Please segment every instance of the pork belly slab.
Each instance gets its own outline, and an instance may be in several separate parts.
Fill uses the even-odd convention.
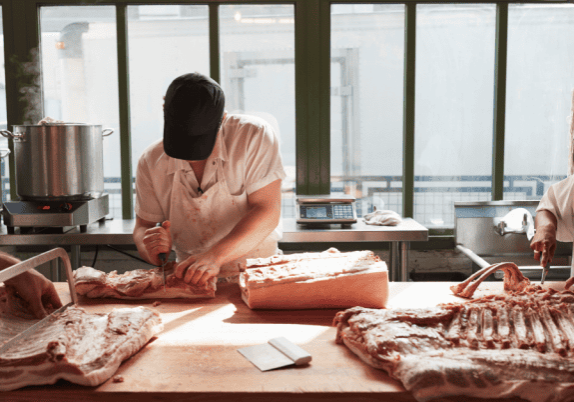
[[[74,280],[77,293],[90,298],[142,299],[157,298],[214,298],[216,289],[216,278],[211,278],[205,286],[198,286],[186,283],[174,275],[174,262],[169,262],[166,266],[166,286],[164,292],[162,268],[158,267],[151,269],[138,269],[119,274],[115,271],[108,273],[89,267],[81,267],[74,271]]]
[[[325,308],[343,308],[357,306],[376,308],[384,307],[388,299],[388,274],[386,264],[370,251],[362,251],[342,253],[332,248],[322,253],[305,253],[285,255],[276,255],[268,258],[248,259],[245,272],[241,272],[239,281],[243,300],[251,309],[302,309]]]
[[[545,289],[538,285],[528,285],[522,290],[487,296],[462,303],[445,304],[425,309],[370,309],[355,307],[337,314],[333,324],[337,326],[337,342],[345,345],[369,365],[384,370],[392,377],[401,381],[404,387],[419,401],[458,396],[470,396],[478,398],[520,398],[533,402],[574,401],[574,292]],[[516,279],[516,275],[508,275],[511,281]]]
[[[8,391],[31,385],[53,384],[61,378],[77,384],[89,386],[97,386],[113,376],[122,362],[138,352],[149,340],[164,328],[158,313],[143,307],[115,309],[108,314],[89,314],[79,307],[71,306],[62,313],[50,316],[51,322],[32,335],[25,338],[0,355],[0,391]],[[0,340],[1,347],[11,336]]]

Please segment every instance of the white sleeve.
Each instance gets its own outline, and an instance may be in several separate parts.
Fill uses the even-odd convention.
[[[151,176],[151,172],[148,164],[144,158],[140,158],[136,171],[135,188],[135,211],[136,215],[145,220],[152,222],[161,222],[165,220],[164,214],[153,187],[153,182]]]
[[[558,226],[557,231],[557,240],[563,242],[570,242],[574,241],[574,215],[573,211],[574,201],[574,175],[564,180],[551,186],[547,192],[542,198],[536,210],[537,212],[541,210],[546,210],[552,213],[557,219]]]
[[[255,140],[249,144],[246,175],[246,193],[250,194],[264,187],[277,179],[284,179],[286,174],[283,167],[278,138],[269,124],[263,124],[260,129],[262,132],[255,136]]]

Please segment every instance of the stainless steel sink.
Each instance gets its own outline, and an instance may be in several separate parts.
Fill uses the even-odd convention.
[[[524,208],[534,216],[539,200],[519,200],[515,201],[454,202],[455,218],[455,240],[456,248],[470,259],[473,264],[472,268],[473,272],[490,265],[483,257],[494,257],[501,258],[505,261],[511,262],[531,256],[533,262],[532,266],[518,266],[524,275],[532,280],[539,281],[541,277],[541,267],[537,266],[525,231],[508,232],[500,229],[501,219],[517,208]],[[547,280],[564,280],[570,277],[570,266],[551,266]],[[572,244],[558,242],[555,257],[560,257],[569,261],[572,254]],[[502,279],[502,272],[498,272],[491,279]]]

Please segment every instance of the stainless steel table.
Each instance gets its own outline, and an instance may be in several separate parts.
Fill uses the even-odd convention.
[[[407,218],[398,226],[380,226],[366,225],[361,219],[355,224],[346,227],[339,225],[327,225],[311,228],[298,225],[294,219],[283,219],[283,238],[279,243],[357,242],[391,242],[390,275],[392,281],[407,281],[408,253],[411,241],[428,241],[428,229],[411,218]],[[85,245],[134,245],[132,234],[136,220],[107,220],[88,225],[87,231],[82,234],[78,228],[74,228],[63,234],[17,234],[9,235],[5,226],[0,226],[0,245],[22,246],[39,245],[62,246],[71,246],[71,261],[74,269],[80,266],[80,246]]]

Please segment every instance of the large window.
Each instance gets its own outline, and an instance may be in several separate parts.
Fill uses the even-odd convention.
[[[491,200],[490,188],[492,164],[494,73],[496,8],[492,4],[423,4],[417,6],[415,129],[415,173],[414,218],[424,225],[431,227],[452,227],[454,223],[454,201]]]
[[[279,138],[283,164],[288,175],[283,182],[283,216],[288,217],[294,216],[295,160],[295,104],[294,5],[279,5],[221,5],[219,9],[220,32],[220,61],[221,83],[226,95],[226,108],[229,113],[249,114],[257,116],[265,120],[273,127]]]
[[[508,36],[508,70],[506,104],[505,158],[505,176],[504,199],[539,199],[550,184],[566,177],[567,171],[569,125],[567,120],[571,109],[571,96],[574,84],[574,4],[510,4],[509,9]]]
[[[192,72],[198,72],[209,75],[208,7],[204,5],[191,5],[187,6],[173,5],[159,6],[155,5],[143,6],[128,6],[128,31],[130,107],[130,121],[132,137],[132,171],[135,175],[138,160],[145,148],[163,136],[163,97],[170,83],[178,76]]]
[[[227,95],[227,112],[255,114],[268,121],[278,133],[288,176],[284,183],[283,217],[293,217],[293,194],[328,191],[355,195],[360,216],[376,208],[391,209],[438,230],[453,227],[454,201],[504,199],[539,199],[551,184],[567,176],[569,122],[574,76],[574,5],[565,0],[530,2],[423,2],[298,0],[261,2],[232,2],[212,0],[189,0],[180,4],[156,4],[152,0],[86,1],[30,0],[10,3],[16,21],[38,9],[43,115],[66,121],[87,122],[113,128],[116,133],[104,139],[105,190],[109,193],[113,218],[133,217],[133,173],[143,149],[163,135],[162,97],[172,79],[186,72],[199,71],[219,80]],[[21,124],[20,84],[6,92],[0,79],[0,124]],[[8,42],[15,54],[35,53],[35,19],[33,15],[11,29],[26,38]],[[8,63],[8,76],[15,76],[16,65]],[[3,186],[6,190],[8,174],[4,169]],[[0,136],[0,148],[7,142]]]
[[[392,209],[402,213],[402,181],[403,121],[404,29],[405,5],[369,4],[355,5],[337,4],[331,7],[331,171],[332,191],[350,194],[358,198],[358,215],[364,215],[375,207],[379,209]]]
[[[42,84],[44,115],[62,121],[96,124],[114,130],[113,134],[103,138],[105,190],[110,194],[110,215],[115,218],[121,218],[121,194],[119,131],[117,60],[116,11],[114,6],[58,6],[58,7],[40,7],[40,47],[42,74]]]

